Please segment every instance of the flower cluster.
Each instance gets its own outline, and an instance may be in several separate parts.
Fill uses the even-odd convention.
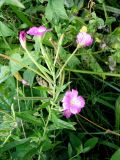
[[[82,96],[78,96],[78,91],[74,89],[71,90],[73,91],[68,91],[64,94],[66,95],[64,96],[62,101],[63,105],[63,113],[66,118],[70,118],[71,114],[72,115],[78,114],[85,105],[85,101],[83,97]]]
[[[38,36],[42,37],[45,33],[51,31],[51,29],[47,29],[45,26],[41,26],[37,27],[33,26],[35,27],[30,28],[27,32],[23,31],[20,32],[19,39],[22,47],[25,49],[26,45],[26,33],[33,36]],[[92,45],[93,41],[93,39],[90,34],[86,33],[86,30],[85,32],[82,28],[81,31],[78,33],[76,41],[77,43],[80,47],[84,47]],[[81,27],[84,28],[84,27],[85,26]]]

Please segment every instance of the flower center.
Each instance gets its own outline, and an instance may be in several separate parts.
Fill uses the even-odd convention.
[[[72,99],[70,102],[70,103],[72,106],[75,105],[76,102],[75,99]]]

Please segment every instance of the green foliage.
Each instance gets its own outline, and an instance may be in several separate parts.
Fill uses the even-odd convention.
[[[120,3],[116,0],[107,1],[99,0],[95,1],[75,0],[22,0],[0,0],[0,160],[30,160],[34,159],[43,160],[81,160],[85,159],[88,160],[93,159],[97,160],[102,159],[118,160],[120,156],[119,144],[120,120],[120,79],[120,29],[119,24],[120,8],[119,10]],[[73,115],[67,120],[63,115],[63,111],[62,100],[66,90],[77,89],[80,95],[84,97],[86,105],[77,116]],[[22,30],[26,31],[33,26],[41,26],[45,26],[51,30],[45,34],[42,38],[27,35],[26,40],[26,49],[22,49],[19,40],[18,33]],[[93,44],[88,47],[77,48],[76,37],[83,25],[87,27],[87,32],[93,37]]]
[[[57,0],[48,0],[48,4],[47,5],[45,14],[47,19],[50,21],[52,20],[56,21],[60,19],[68,19],[68,17],[64,8],[64,0],[59,1]]]
[[[118,160],[120,156],[120,149],[118,149],[112,156],[110,159],[111,160]]]
[[[115,110],[115,118],[116,118],[115,122],[115,126],[116,130],[120,131],[119,130],[120,128],[120,95],[116,101]]]
[[[17,7],[13,6],[11,6],[11,7],[13,11],[17,16],[20,20],[28,26],[32,26],[33,25],[31,21],[27,18],[29,17],[26,17],[26,16],[23,11],[22,13]]]
[[[7,25],[0,21],[0,36],[4,37],[13,36],[14,34],[14,33]]]
[[[42,121],[39,121],[41,120],[37,118],[33,115],[31,114],[33,113],[31,113],[27,111],[28,112],[25,111],[23,112],[19,112],[17,113],[16,111],[16,117],[18,117],[25,121],[27,121],[29,123],[35,124],[41,126],[42,126]]]
[[[89,139],[85,142],[84,147],[83,153],[84,151],[84,153],[89,151],[95,147],[95,146],[98,142],[98,138],[94,137]]]
[[[5,3],[9,5],[13,5],[21,8],[25,8],[23,4],[18,0],[2,0],[1,5],[0,6],[1,6]]]
[[[70,122],[72,123],[68,122],[67,122],[57,118],[58,117],[54,114],[52,114],[51,120],[53,123],[54,124],[50,126],[50,129],[65,129],[63,128],[68,129],[75,130],[74,125],[74,123]]]
[[[0,73],[0,83],[1,83],[7,79],[10,75],[10,68],[7,66],[1,66]]]

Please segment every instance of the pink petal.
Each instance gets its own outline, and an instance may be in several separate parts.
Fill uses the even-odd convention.
[[[82,108],[85,106],[85,101],[83,97],[82,96],[78,96],[79,107]]]
[[[72,89],[71,96],[72,97],[77,97],[78,95],[78,91],[74,89]]]
[[[70,108],[70,112],[73,114],[78,114],[81,110],[82,109],[77,106],[74,106]]]
[[[68,110],[64,110],[64,112],[63,113],[66,118],[70,118],[71,114],[72,115],[69,109]]]
[[[52,29],[47,29],[47,28],[43,26],[38,26],[40,27],[33,27],[28,30],[27,33],[28,34],[36,36],[42,36],[47,32],[51,30]]]
[[[27,32],[27,34],[34,35],[38,33],[38,27],[34,27],[30,28]]]
[[[65,110],[70,108],[70,100],[63,103],[63,109]]]

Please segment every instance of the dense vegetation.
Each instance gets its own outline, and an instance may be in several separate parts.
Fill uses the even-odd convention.
[[[120,7],[120,3],[116,0],[89,0],[91,1],[82,0],[0,0],[0,160],[90,160],[119,160],[120,158],[120,85]],[[69,92],[77,92],[85,101],[85,105],[81,106],[82,109],[76,111],[69,108],[69,115],[66,116],[63,105],[66,105],[64,98]],[[80,44],[82,40],[76,40],[78,34],[84,32],[92,37],[90,44]],[[45,26],[46,31],[42,36],[39,28],[35,28],[41,34],[35,37],[36,30],[33,36],[27,31],[33,27]],[[80,102],[71,97],[72,100],[69,103],[74,106]],[[88,40],[86,37],[84,43]]]

